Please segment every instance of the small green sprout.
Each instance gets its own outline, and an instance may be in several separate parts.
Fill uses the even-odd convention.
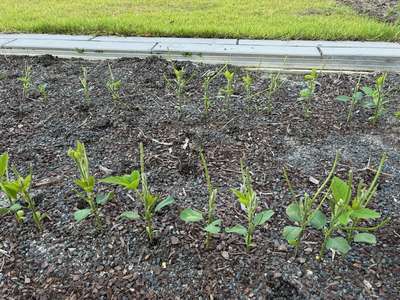
[[[86,67],[82,67],[82,72],[81,76],[79,76],[80,83],[83,91],[84,97],[86,103],[89,103],[91,99],[90,98],[89,82],[88,77],[87,69]]]
[[[24,178],[14,167],[13,172],[16,179],[11,181],[8,176],[8,162],[9,158],[7,153],[3,153],[0,157],[0,190],[6,195],[10,202],[10,206],[5,208],[0,208],[0,216],[6,215],[10,213],[14,214],[18,223],[22,223],[25,219],[24,207],[20,203],[20,199],[31,212],[33,220],[37,228],[40,232],[43,231],[43,219],[48,218],[47,213],[41,213],[37,208],[34,200],[29,191],[32,180],[32,175],[31,173]]]
[[[386,73],[377,78],[373,87],[369,86],[364,86],[362,89],[366,97],[366,101],[363,105],[367,108],[372,109],[373,115],[368,119],[375,125],[382,116],[386,110],[386,106],[389,101],[386,98],[384,90],[384,85],[387,77]]]
[[[290,221],[294,222],[297,226],[285,226],[283,230],[283,237],[287,240],[289,244],[295,246],[295,255],[297,255],[299,247],[307,226],[311,226],[317,229],[320,229],[324,227],[326,223],[326,216],[321,212],[321,208],[329,193],[326,193],[315,207],[315,204],[334,174],[339,160],[339,154],[337,153],[331,170],[324,181],[312,196],[306,193],[305,192],[304,197],[298,200],[294,199],[292,203],[286,208],[286,213]],[[292,196],[293,198],[295,195],[292,186],[288,178],[286,170],[284,170],[284,176]]]
[[[318,75],[317,70],[313,68],[310,74],[306,74],[304,77],[307,87],[301,90],[299,99],[302,103],[303,107],[303,110],[305,118],[309,118],[311,116],[312,110],[312,101],[314,97],[316,88]]]
[[[266,88],[267,104],[265,109],[268,114],[272,113],[273,107],[273,97],[276,93],[282,86],[284,82],[285,81],[281,80],[280,72],[271,75],[269,84],[267,90]]]
[[[216,219],[215,215],[216,201],[218,191],[213,187],[209,173],[207,163],[203,152],[200,152],[200,156],[201,164],[203,168],[204,174],[206,180],[208,191],[208,205],[207,218],[205,221],[204,231],[206,232],[206,239],[205,244],[206,248],[209,248],[212,236],[213,235],[218,234],[221,230],[221,219]],[[188,223],[191,223],[203,221],[204,223],[204,216],[203,212],[189,208],[185,208],[180,214],[180,219]]]
[[[361,102],[364,96],[362,92],[360,90],[360,84],[361,76],[360,76],[356,85],[353,89],[352,91],[352,95],[351,96],[343,95],[336,97],[337,100],[344,103],[349,103],[349,105],[347,117],[347,123],[350,123],[355,109]]]
[[[25,64],[23,75],[17,79],[22,83],[23,92],[23,96],[26,97],[28,96],[29,91],[32,86],[32,66]]]
[[[203,99],[204,111],[204,115],[207,116],[212,105],[211,101],[209,88],[212,81],[224,70],[226,66],[221,67],[217,72],[211,72],[209,71],[204,74],[204,78],[202,86],[203,88]]]
[[[245,211],[247,216],[247,228],[240,224],[224,229],[228,233],[235,233],[243,236],[245,240],[246,248],[249,251],[252,244],[253,236],[256,227],[262,225],[266,222],[273,216],[274,212],[271,210],[266,210],[256,213],[258,206],[258,198],[252,186],[252,181],[250,173],[248,168],[244,164],[243,159],[241,162],[242,184],[240,190],[236,189],[232,189],[232,191],[236,197],[239,202],[241,206]]]
[[[234,72],[229,71],[229,69],[225,69],[227,70],[223,73],[226,80],[226,84],[224,88],[221,89],[221,93],[224,95],[224,102],[225,108],[226,108],[230,107],[231,103],[231,98],[234,93]]]
[[[46,83],[42,83],[38,85],[38,90],[44,102],[47,103],[48,101],[48,96],[47,85]]]
[[[353,175],[350,169],[347,182],[335,176],[332,180],[330,188],[329,206],[331,214],[328,226],[323,228],[324,238],[318,258],[323,260],[325,249],[337,251],[342,254],[346,254],[351,248],[350,243],[353,241],[359,243],[376,244],[376,236],[369,232],[375,231],[387,223],[389,219],[384,220],[378,224],[372,227],[364,226],[360,226],[359,222],[372,220],[380,218],[381,214],[372,209],[368,208],[368,205],[376,193],[378,185],[378,180],[381,174],[386,158],[385,154],[382,158],[375,176],[371,183],[368,187],[361,181],[354,196],[353,197],[352,185]],[[333,235],[341,230],[347,232],[347,239],[340,236],[333,237]]]
[[[79,172],[80,178],[75,180],[74,183],[84,192],[77,192],[77,195],[84,200],[87,204],[89,208],[80,209],[74,212],[74,219],[78,222],[82,221],[90,216],[93,216],[95,220],[96,229],[101,230],[102,224],[99,213],[98,205],[105,205],[112,197],[113,193],[101,194],[96,195],[95,190],[96,181],[95,177],[90,174],[89,163],[86,152],[85,145],[79,141],[76,141],[76,149],[70,148],[68,151],[68,156],[73,159],[77,167]]]
[[[115,102],[120,100],[120,91],[122,87],[122,83],[121,80],[116,80],[112,71],[111,66],[110,64],[108,65],[110,77],[107,81],[106,84],[107,89],[111,95],[113,101],[115,101]]]
[[[252,99],[252,91],[253,79],[249,73],[246,73],[246,75],[242,77],[243,85],[245,90],[246,96],[246,103],[249,111],[250,109],[250,102]]]
[[[144,157],[144,148],[141,142],[139,147],[140,159],[140,172],[136,169],[129,174],[120,176],[111,176],[100,180],[100,182],[118,185],[130,192],[129,191],[135,192],[142,203],[144,208],[143,215],[146,224],[145,226],[147,235],[149,240],[153,241],[154,232],[153,225],[153,218],[154,214],[160,211],[165,207],[174,203],[174,199],[170,196],[159,202],[159,197],[151,193],[145,172]],[[120,215],[120,218],[131,220],[141,219],[140,214],[136,211],[126,211]],[[141,188],[139,191],[139,185],[141,182]]]
[[[400,119],[400,111],[396,111],[394,114],[394,117],[398,119],[399,121]]]

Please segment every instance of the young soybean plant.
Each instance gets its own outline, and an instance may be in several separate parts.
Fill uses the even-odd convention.
[[[120,91],[122,87],[122,85],[121,80],[116,80],[112,71],[111,66],[110,64],[108,65],[110,77],[107,81],[106,84],[107,89],[111,95],[113,101],[116,102],[120,100]]]
[[[14,189],[7,188],[10,183],[8,169],[9,157],[7,151],[0,156],[0,189],[7,197],[9,202],[9,206],[0,208],[0,216],[4,216],[10,214],[14,214],[16,219],[18,223],[22,223],[25,217],[24,213],[23,208],[19,202],[18,204],[18,199],[17,194]]]
[[[144,167],[144,148],[141,142],[139,147],[140,157],[140,172],[135,170],[130,174],[119,176],[113,176],[102,179],[101,182],[118,185],[130,192],[129,191],[135,192],[138,197],[141,201],[143,205],[143,217],[145,221],[146,232],[149,240],[153,241],[154,234],[153,223],[153,218],[154,214],[160,211],[165,207],[174,203],[174,199],[169,196],[160,202],[158,197],[150,192]],[[134,220],[142,218],[137,211],[126,211],[120,215],[120,217],[129,220]],[[141,188],[139,191],[139,185],[141,182]]]
[[[309,118],[311,116],[312,110],[312,102],[315,93],[318,75],[317,70],[313,68],[310,74],[305,75],[304,77],[307,87],[301,90],[299,99],[302,103],[303,107],[303,110],[305,118]]]
[[[0,183],[0,187],[10,201],[11,207],[0,209],[0,215],[5,215],[9,213],[14,213],[16,218],[19,223],[22,223],[25,219],[24,207],[19,202],[20,199],[32,213],[32,218],[37,228],[41,232],[43,230],[42,220],[49,217],[46,213],[41,213],[37,208],[34,200],[29,191],[32,180],[32,173],[24,177],[14,168],[13,172],[16,180],[8,180],[8,154],[4,153],[0,158],[0,175],[1,179]]]
[[[274,74],[272,74],[270,80],[270,82],[267,89],[266,90],[267,100],[267,104],[265,109],[268,114],[270,114],[272,112],[273,108],[273,97],[278,90],[282,87],[284,81],[282,80],[281,79],[280,72]]]
[[[111,199],[113,195],[111,192],[106,194],[100,194],[96,195],[95,190],[96,180],[94,176],[90,174],[89,163],[86,152],[85,145],[77,140],[75,149],[71,148],[68,151],[68,156],[73,159],[78,169],[80,178],[73,181],[83,192],[77,192],[77,195],[83,199],[87,204],[89,208],[80,209],[74,212],[74,219],[78,222],[82,221],[90,216],[93,216],[95,220],[96,229],[101,230],[102,224],[99,213],[99,205],[104,205]]]
[[[242,80],[246,95],[246,102],[248,110],[250,110],[250,102],[252,99],[252,91],[253,79],[248,72],[246,75],[242,77]]]
[[[365,107],[373,110],[373,115],[368,119],[375,125],[386,111],[386,104],[389,102],[386,97],[384,90],[384,85],[387,77],[386,73],[377,78],[374,86],[363,86],[362,90],[366,96],[366,101],[364,104]]]
[[[381,217],[380,213],[367,207],[376,193],[378,185],[378,180],[381,174],[386,158],[385,154],[382,158],[375,176],[370,185],[366,186],[363,182],[360,182],[355,195],[353,197],[352,184],[353,176],[350,170],[347,182],[335,176],[332,180],[330,190],[329,204],[330,208],[330,218],[329,225],[323,228],[324,239],[319,254],[319,259],[323,259],[324,255],[326,249],[337,251],[342,254],[346,254],[351,248],[350,243],[353,242],[371,244],[376,244],[376,236],[369,232],[375,231],[387,223],[390,219],[385,219],[380,223],[372,227],[364,226],[360,226],[360,222],[377,219]],[[339,231],[345,231],[347,234],[347,239],[340,236],[332,237]]]
[[[352,92],[351,96],[343,95],[336,97],[337,100],[344,103],[349,103],[347,118],[347,123],[350,123],[355,109],[361,102],[364,96],[362,92],[360,90],[360,84],[361,76],[360,76],[356,85],[353,89]]]
[[[23,96],[26,97],[28,96],[29,91],[32,86],[32,66],[25,64],[23,75],[17,79],[22,83],[23,92]]]
[[[233,87],[234,81],[234,72],[232,72],[227,69],[226,70],[224,73],[224,76],[226,80],[226,84],[224,89],[223,87],[221,90],[221,92],[224,96],[224,103],[225,109],[229,108],[231,104],[231,98],[234,92],[234,85]]]
[[[222,67],[216,72],[209,72],[209,71],[204,74],[204,78],[202,86],[203,88],[203,97],[204,115],[207,117],[212,104],[211,101],[209,87],[211,83],[226,67],[226,65]]]
[[[90,98],[89,83],[87,69],[86,67],[82,67],[82,74],[83,75],[79,76],[80,83],[83,91],[85,102],[88,103],[90,102]]]
[[[239,202],[241,206],[245,211],[247,215],[247,228],[241,224],[225,229],[226,233],[234,233],[244,236],[246,248],[248,252],[251,248],[254,232],[256,227],[262,225],[266,222],[273,216],[274,212],[271,210],[266,210],[256,213],[258,206],[258,198],[252,186],[252,181],[250,173],[247,167],[246,168],[242,159],[241,164],[242,181],[243,182],[240,190],[236,189],[232,189],[232,191],[236,197]]]
[[[283,237],[287,240],[289,244],[295,246],[295,255],[297,255],[299,247],[307,226],[311,226],[319,230],[325,226],[326,222],[326,216],[321,212],[321,208],[328,195],[327,191],[321,198],[316,206],[315,205],[320,196],[323,192],[334,174],[339,160],[339,154],[337,153],[331,170],[325,180],[319,187],[317,191],[312,195],[305,193],[303,198],[293,201],[286,209],[286,213],[290,221],[296,223],[296,226],[285,226],[283,230]],[[287,175],[286,170],[284,170],[284,175],[292,195],[294,196],[293,190]]]
[[[205,221],[204,231],[206,231],[206,239],[205,244],[206,248],[209,248],[212,236],[213,235],[218,234],[221,230],[220,226],[222,221],[220,219],[216,219],[215,214],[217,191],[218,190],[213,187],[209,173],[207,163],[203,152],[200,152],[200,158],[204,173],[207,185],[208,191],[208,205],[207,218]],[[204,222],[204,213],[190,208],[185,208],[180,214],[180,219],[188,223],[200,222]]]
[[[47,84],[43,83],[42,83],[38,85],[38,90],[44,102],[47,103],[48,101],[48,97]]]

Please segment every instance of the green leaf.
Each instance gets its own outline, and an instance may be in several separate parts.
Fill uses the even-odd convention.
[[[293,222],[301,222],[302,220],[301,212],[300,207],[298,202],[292,202],[286,209],[286,213],[290,221],[291,220]]]
[[[262,225],[266,222],[273,216],[274,212],[271,210],[265,210],[261,212],[256,214],[253,220],[253,223],[255,226]]]
[[[326,225],[327,221],[325,214],[323,213],[319,210],[318,210],[314,212],[312,217],[310,221],[310,225],[316,229],[320,230],[321,229]]]
[[[9,198],[14,200],[18,198],[17,197],[19,190],[19,186],[18,182],[14,181],[10,182],[5,182],[1,185],[4,192]]]
[[[165,207],[170,205],[174,203],[175,201],[171,196],[167,196],[169,197],[166,197],[163,201],[159,202],[155,208],[154,212],[158,212]]]
[[[87,208],[85,209],[83,209],[75,211],[74,216],[75,221],[77,221],[79,222],[87,218],[91,213],[91,209]]]
[[[329,238],[327,241],[326,246],[327,249],[330,249],[338,251],[342,254],[346,254],[351,248],[346,239],[342,237],[337,237],[333,238]]]
[[[351,216],[356,218],[363,219],[376,219],[381,217],[381,215],[380,213],[368,208],[361,208],[352,211]]]
[[[97,195],[96,198],[96,203],[99,205],[104,205],[110,200],[111,200],[114,195],[113,191],[108,193],[102,193]]]
[[[375,235],[374,235],[370,233],[359,233],[354,236],[354,242],[361,243],[365,243],[375,245],[377,242]]]
[[[337,96],[336,99],[337,100],[341,102],[346,102],[350,101],[351,98],[349,96],[341,95],[342,96]]]
[[[373,94],[373,89],[371,87],[365,86],[360,89],[368,96],[372,96]]]
[[[332,194],[336,203],[337,203],[341,200],[347,202],[348,198],[351,194],[351,187],[349,187],[347,183],[341,179],[335,176],[332,180],[331,186]]]
[[[243,226],[239,224],[240,225],[236,225],[232,227],[226,228],[225,231],[227,233],[234,233],[245,236],[247,235],[247,229]]]
[[[351,207],[348,207],[348,209],[341,213],[338,219],[339,224],[343,225],[347,225],[351,220],[350,216],[351,216],[353,209],[352,211]]]
[[[363,96],[364,96],[362,92],[359,91],[357,92],[354,94],[353,93],[353,98],[356,102],[360,102],[362,100]]]
[[[8,163],[9,157],[7,151],[0,156],[0,178],[6,175],[6,174],[8,167]]]
[[[232,189],[232,191],[236,197],[239,202],[247,208],[249,204],[249,200],[250,201],[246,196],[245,194],[240,191],[236,189]]]
[[[12,204],[9,208],[9,209],[11,212],[15,212],[23,208],[22,207],[19,203],[16,203]]]
[[[10,214],[10,209],[6,207],[0,207],[0,216],[4,216],[8,214],[9,212]]]
[[[186,209],[184,209],[180,214],[180,219],[188,223],[195,222],[197,222],[203,220],[203,215],[201,212],[188,208]]]
[[[290,243],[288,244],[292,244],[296,241],[297,241],[301,233],[301,228],[297,226],[285,226],[282,234],[285,239]]]
[[[131,174],[119,176],[111,176],[100,180],[100,182],[119,185],[129,190],[134,190],[135,192],[138,188],[140,181],[140,172],[136,170],[133,170]]]
[[[212,234],[216,234],[220,232],[221,230],[220,226],[222,221],[219,219],[217,220],[216,220],[204,227],[204,230]]]
[[[140,219],[140,216],[137,211],[126,211],[122,213],[118,218],[119,218],[131,221],[135,220]]]

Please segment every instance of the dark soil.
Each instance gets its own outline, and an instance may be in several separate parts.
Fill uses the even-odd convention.
[[[399,107],[399,75],[388,75],[387,88],[391,96],[388,111],[376,127],[368,123],[369,110],[358,109],[350,126],[345,125],[346,108],[335,100],[336,95],[349,94],[359,75],[328,74],[320,76],[312,117],[304,120],[301,104],[297,100],[298,91],[304,87],[301,76],[284,74],[285,84],[275,96],[272,115],[253,109],[246,113],[243,87],[238,79],[245,74],[243,70],[231,67],[236,73],[235,96],[226,112],[218,98],[207,120],[202,115],[202,75],[218,67],[188,63],[176,63],[193,76],[187,88],[183,117],[178,121],[175,94],[168,87],[164,78],[173,79],[172,63],[159,59],[123,59],[110,62],[115,77],[122,80],[122,99],[114,104],[105,87],[108,76],[108,62],[58,59],[48,56],[33,58],[0,57],[0,152],[8,151],[12,162],[25,174],[32,165],[34,180],[32,191],[40,209],[50,215],[42,235],[37,233],[29,216],[23,226],[18,226],[11,216],[0,219],[0,298],[9,299],[268,299],[372,299],[397,299],[400,292],[399,276],[400,272],[399,240],[400,234],[400,121],[392,116]],[[285,215],[285,208],[292,199],[282,177],[282,167],[287,166],[290,178],[299,194],[317,189],[310,176],[321,181],[327,174],[337,149],[343,154],[337,174],[344,177],[351,166],[357,179],[370,180],[374,174],[367,166],[375,168],[383,152],[389,154],[374,207],[392,218],[391,223],[377,232],[378,242],[376,246],[354,246],[346,258],[327,253],[325,261],[319,262],[315,259],[321,240],[321,233],[312,230],[306,237],[298,258],[293,258],[294,252],[281,237],[282,227],[289,224]],[[118,188],[116,198],[102,209],[104,220],[104,231],[97,234],[91,219],[78,224],[73,221],[73,211],[82,205],[73,191],[77,170],[65,152],[79,139],[86,144],[93,173],[100,178],[110,174],[124,174],[138,167],[138,143],[144,142],[146,154],[146,167],[152,190],[162,196],[171,194],[176,200],[176,204],[155,217],[157,241],[151,245],[147,242],[142,223],[121,221],[116,218],[123,211],[141,207]],[[269,223],[255,232],[255,246],[246,254],[241,237],[225,234],[216,237],[211,251],[203,248],[204,235],[199,225],[186,225],[178,219],[179,212],[186,207],[206,208],[207,190],[198,159],[199,148],[205,149],[212,179],[219,192],[217,212],[225,227],[245,222],[243,213],[229,189],[240,185],[240,160],[243,156],[252,172],[261,207],[275,209],[275,214]],[[19,78],[26,62],[32,65],[34,86],[44,82],[48,84],[49,98],[47,103],[34,90],[24,99]],[[92,102],[85,106],[79,80],[82,65],[88,68]],[[269,81],[267,74],[254,73],[254,92],[263,90]],[[222,75],[212,83],[211,89],[214,96],[225,83]],[[362,83],[372,83],[376,73],[362,76]],[[257,98],[256,108],[265,107],[265,94]],[[100,184],[99,191],[111,188]]]
[[[398,0],[337,0],[337,2],[348,5],[354,8],[354,9],[362,14],[365,14],[376,18],[383,21],[391,22],[395,22],[399,20],[400,16],[400,9]]]

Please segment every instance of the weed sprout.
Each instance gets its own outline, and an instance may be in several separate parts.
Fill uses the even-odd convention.
[[[23,92],[23,96],[26,97],[28,96],[29,91],[32,86],[32,66],[31,66],[26,63],[23,71],[23,75],[17,79],[22,83]]]
[[[304,76],[305,84],[306,82],[307,87],[301,90],[299,99],[302,103],[303,107],[303,110],[305,118],[309,118],[311,116],[312,108],[312,101],[315,93],[318,75],[316,68],[312,69],[311,73]]]

